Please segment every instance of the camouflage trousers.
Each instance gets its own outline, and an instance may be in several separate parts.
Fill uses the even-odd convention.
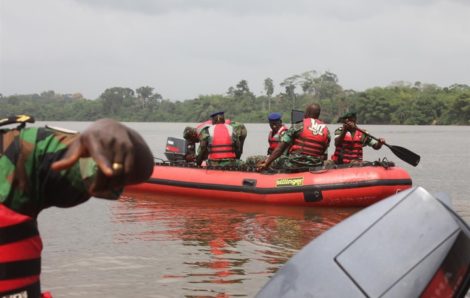
[[[309,155],[292,153],[286,156],[280,156],[277,161],[276,165],[272,165],[273,168],[281,169],[282,168],[290,168],[288,169],[302,168],[322,166],[324,161],[318,157],[314,157]]]
[[[254,167],[259,163],[263,161],[268,157],[264,155],[255,155],[247,158],[245,162],[245,165],[249,167]],[[284,156],[282,156],[272,162],[270,166],[272,168],[278,169],[282,168],[282,164],[281,166],[280,163],[282,160]]]
[[[207,165],[210,166],[218,166],[222,167],[229,166],[242,166],[244,162],[238,159],[219,159],[217,160],[207,160]]]

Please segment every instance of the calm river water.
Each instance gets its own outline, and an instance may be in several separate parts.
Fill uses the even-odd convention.
[[[44,243],[42,284],[44,290],[49,290],[56,297],[252,297],[289,258],[314,238],[353,213],[358,209],[327,209],[282,207],[161,197],[156,201],[151,195],[139,196],[125,194],[119,201],[107,201],[94,198],[78,207],[66,209],[51,208],[42,212],[38,219]],[[466,221],[470,223],[470,127],[438,126],[364,126],[372,135],[385,138],[389,144],[405,147],[421,155],[421,164],[415,168],[401,161],[386,146],[378,152],[366,147],[365,158],[369,160],[386,157],[410,172],[414,185],[421,186],[432,192],[444,192],[452,196],[454,208]],[[180,137],[186,123],[127,123],[141,133],[149,144],[156,157],[163,157],[164,145],[168,136]],[[245,145],[244,157],[256,154],[265,154],[268,124],[247,124],[248,135]],[[76,122],[48,122],[48,124],[82,131],[90,123]],[[330,130],[334,130],[338,125],[330,125]]]

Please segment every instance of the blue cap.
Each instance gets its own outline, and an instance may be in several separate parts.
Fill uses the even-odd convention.
[[[268,120],[271,121],[276,121],[281,120],[282,115],[280,114],[282,113],[278,113],[274,112],[275,113],[270,113],[268,116]]]
[[[212,118],[218,115],[224,115],[224,111],[217,111],[219,112],[215,112],[210,115],[211,119]]]

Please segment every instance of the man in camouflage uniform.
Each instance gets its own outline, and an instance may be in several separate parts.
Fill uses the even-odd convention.
[[[225,124],[231,126],[232,130],[232,144],[235,155],[235,158],[207,159],[207,165],[212,166],[238,166],[242,165],[242,161],[239,159],[242,155],[244,142],[247,135],[247,131],[245,126],[241,123],[233,121],[231,121],[230,124]],[[212,137],[209,132],[211,126],[209,126],[204,128],[201,132],[199,136],[200,144],[197,155],[196,160],[196,164],[201,165],[202,161],[208,158],[209,154],[209,147],[212,142]],[[225,122],[224,112],[216,112],[211,115],[213,126],[217,124],[224,124]]]
[[[270,155],[278,145],[280,143],[281,137],[288,128],[282,121],[282,113],[273,112],[268,115],[268,119],[270,128],[271,129],[268,135],[268,142],[269,146],[267,151],[267,155]],[[254,167],[258,164],[266,159],[268,157],[265,155],[254,155],[248,157],[245,162],[245,165],[249,167]],[[278,158],[270,165],[274,168],[277,168],[280,160],[283,158]],[[287,154],[287,152],[284,153]]]
[[[196,128],[192,127],[185,127],[183,133],[183,137],[187,143],[187,152],[184,159],[188,162],[196,162],[196,144],[200,142],[201,131],[213,124],[213,118],[199,124]],[[246,138],[247,134],[246,128],[243,123],[233,121],[233,122],[229,119],[225,119],[225,124],[230,124],[233,128],[235,135],[237,136],[240,143],[240,150],[237,152],[238,160],[242,154],[244,142]]]
[[[314,103],[307,106],[305,112],[304,121],[295,124],[284,133],[281,137],[281,143],[266,160],[258,164],[259,169],[263,170],[269,167],[276,160],[276,168],[289,168],[291,169],[313,167],[323,165],[323,161],[327,159],[327,151],[330,141],[330,134],[328,129],[324,123],[318,120],[321,110],[319,105]],[[306,134],[312,135],[319,140],[311,141],[302,137]],[[290,150],[288,155],[282,155],[286,149]],[[306,127],[306,123],[310,123],[312,126]]]
[[[142,182],[149,178],[153,169],[153,159],[151,151],[138,133],[113,120],[107,119],[98,120],[81,134],[69,131],[47,128],[24,128],[25,122],[34,122],[30,116],[23,115],[0,120],[0,125],[15,123],[22,123],[15,129],[0,129],[0,234],[7,237],[0,237],[0,285],[0,297],[15,295],[19,297],[40,297],[40,257],[42,245],[37,228],[36,219],[41,210],[52,206],[63,207],[73,207],[86,201],[92,196],[109,199],[117,199],[123,189],[124,185]]]
[[[199,143],[199,136],[197,132],[197,129],[192,127],[186,127],[183,133],[183,137],[186,141],[187,145],[186,146],[186,153],[185,157],[184,157],[187,162],[195,162],[196,158],[196,143]]]
[[[381,149],[382,145],[385,144],[385,139],[382,138],[375,140],[365,133],[357,129],[357,117],[355,112],[350,111],[346,113],[337,120],[343,124],[343,125],[335,130],[335,137],[334,141],[335,145],[335,151],[331,158],[334,163],[339,164],[355,164],[363,162],[363,147],[369,146],[376,150]]]

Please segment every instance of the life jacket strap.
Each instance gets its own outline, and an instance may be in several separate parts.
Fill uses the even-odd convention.
[[[0,280],[4,280],[20,278],[36,275],[39,275],[41,270],[41,261],[40,257],[35,259],[25,260],[21,260],[10,262],[6,262],[0,263]]]
[[[0,245],[20,241],[34,236],[38,236],[39,234],[37,227],[36,221],[28,220],[17,224],[0,228]]]

